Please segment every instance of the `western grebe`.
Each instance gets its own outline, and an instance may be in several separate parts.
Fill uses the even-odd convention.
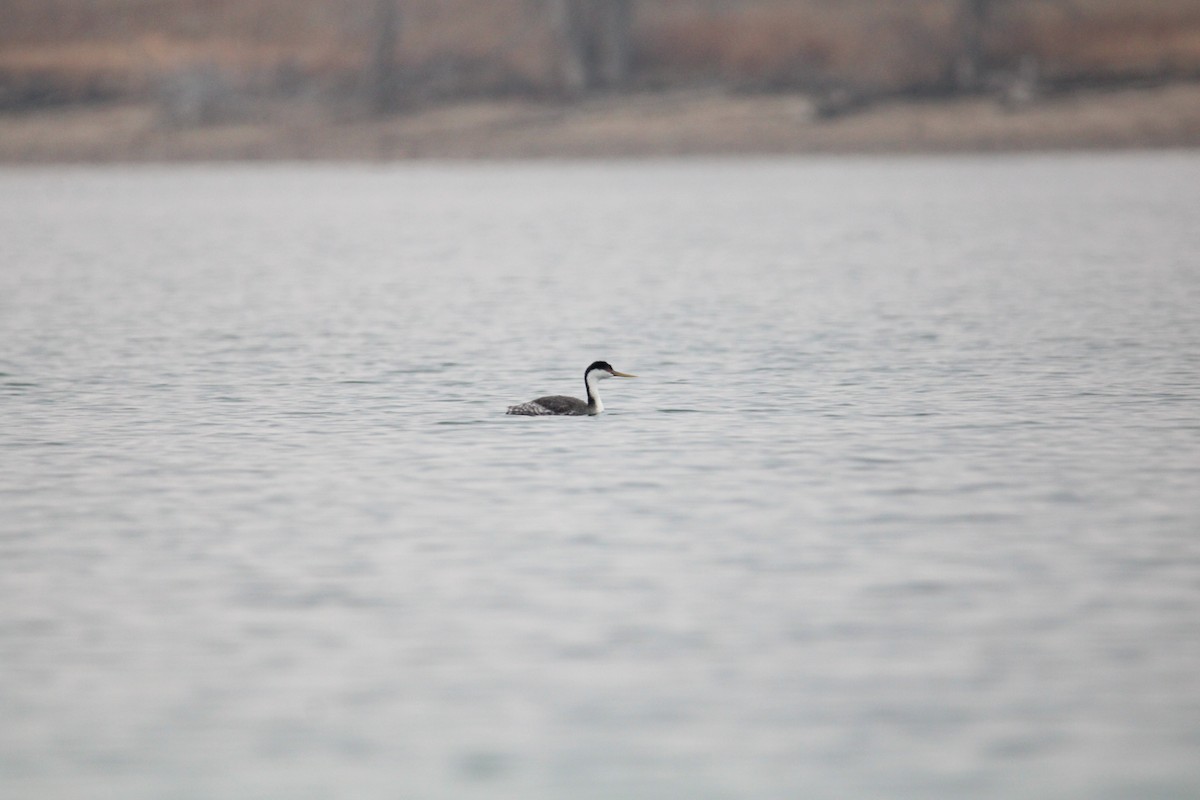
[[[595,361],[585,371],[586,401],[577,398],[561,395],[540,397],[534,400],[509,407],[506,413],[510,415],[526,415],[530,416],[553,415],[567,415],[576,416],[600,414],[604,408],[598,393],[597,385],[600,380],[614,377],[633,378],[637,376],[616,371],[606,361]]]

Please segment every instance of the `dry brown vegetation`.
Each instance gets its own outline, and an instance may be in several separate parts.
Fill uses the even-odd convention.
[[[665,70],[677,75],[709,74],[750,85],[785,86],[832,79],[885,91],[930,88],[947,81],[960,47],[961,3],[945,0],[905,0],[901,2],[792,2],[763,0],[759,2],[718,4],[717,11],[705,11],[703,3],[644,3],[640,47],[648,71]],[[1192,0],[1090,0],[1086,2],[1043,0],[995,0],[985,37],[985,48],[992,68],[1012,68],[1022,57],[1033,56],[1049,80],[1117,81],[1148,77],[1194,77],[1200,73],[1200,4]]]
[[[0,85],[14,91],[50,92],[64,100],[106,96],[138,97],[154,90],[164,78],[201,67],[218,69],[223,79],[238,88],[259,91],[345,91],[359,78],[373,44],[376,0],[4,0],[5,23],[0,29]],[[399,53],[404,67],[426,87],[475,92],[531,87],[545,78],[550,41],[546,25],[532,25],[523,0],[495,0],[479,3],[459,2],[405,2]]]
[[[639,48],[648,73],[663,72],[678,79],[693,75],[706,75],[746,86],[765,88],[808,85],[830,79],[891,87],[939,80],[953,56],[954,30],[953,3],[936,0],[912,0],[903,4],[852,2],[847,4],[762,2],[727,6],[714,13],[670,4],[645,9]]]
[[[963,0],[636,0],[630,93],[621,98],[597,94],[565,107],[543,102],[564,93],[563,54],[549,0],[398,0],[402,18],[394,52],[406,115],[371,114],[371,62],[380,43],[379,0],[0,0],[0,113],[0,161],[117,160],[211,158],[444,157],[978,149],[1134,146],[1200,146],[1200,83],[1200,47],[1200,0],[995,0],[981,39],[985,81],[971,88],[995,90],[1007,106],[964,90],[957,71],[964,51]],[[1037,90],[1020,96],[1019,64],[1036,64]],[[1088,87],[1159,87],[1154,90],[1071,94]],[[932,95],[952,102],[926,103]]]
[[[1032,6],[1020,14],[1010,14],[999,26],[992,44],[997,57],[1003,60],[1026,52],[1038,58],[1050,75],[1074,79],[1101,79],[1108,76],[1171,76],[1194,77],[1200,73],[1200,3],[1173,1],[1144,3],[1099,2],[1086,13],[1069,7]]]
[[[0,106],[151,96],[169,77],[202,67],[219,75],[224,87],[241,91],[345,95],[359,80],[372,45],[375,0],[0,0]],[[875,92],[930,91],[946,85],[959,47],[959,1],[949,0],[641,0],[636,4],[635,83],[659,87],[712,83],[754,89],[809,89],[830,84],[851,85]],[[1036,58],[1046,79],[1069,81],[1107,81],[1141,77],[1192,77],[1200,75],[1200,5],[1194,0],[997,0],[985,41],[990,62],[1003,71],[1024,55]],[[545,0],[401,0],[402,22],[398,54],[415,97],[553,92],[557,87],[556,46]]]

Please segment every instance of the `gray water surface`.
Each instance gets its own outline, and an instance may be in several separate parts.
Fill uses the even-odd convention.
[[[50,798],[1168,798],[1200,795],[1200,154],[678,162],[0,170],[0,797]],[[549,393],[583,394],[582,369],[595,358],[642,377],[602,384],[607,413],[597,418],[508,418],[505,406]]]

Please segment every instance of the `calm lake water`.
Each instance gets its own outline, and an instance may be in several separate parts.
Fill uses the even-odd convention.
[[[4,798],[522,798],[1193,798],[1200,794],[1200,154],[1162,154],[681,162],[2,170],[0,176],[0,791]],[[549,393],[583,394],[582,369],[598,358],[641,378],[602,384],[607,413],[597,418],[509,418],[505,406]]]

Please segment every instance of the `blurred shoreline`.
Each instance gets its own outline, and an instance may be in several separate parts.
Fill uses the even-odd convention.
[[[894,99],[828,116],[804,94],[737,94],[714,88],[601,96],[566,104],[520,99],[486,99],[434,105],[382,117],[335,115],[319,105],[293,101],[263,101],[231,119],[202,125],[173,125],[152,102],[64,107],[0,115],[0,164],[168,162],[177,161],[482,159],[719,156],[824,153],[913,153],[1200,147],[1200,84],[1183,82],[1150,88],[1079,91],[1010,107],[983,96],[932,100]]]

